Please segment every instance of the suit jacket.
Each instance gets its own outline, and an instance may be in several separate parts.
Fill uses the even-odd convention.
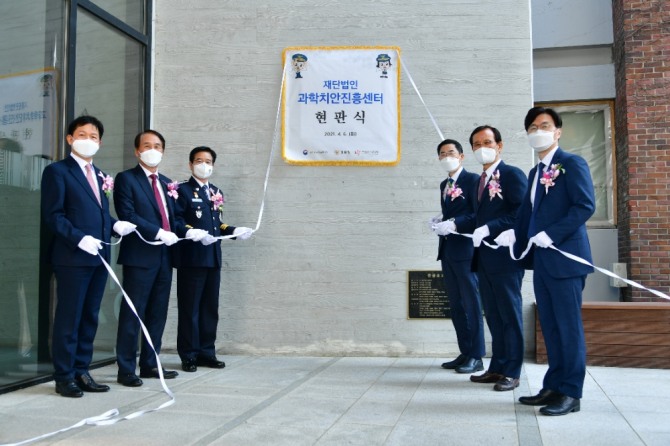
[[[580,257],[592,263],[591,251],[586,228],[586,222],[595,212],[595,195],[589,168],[585,160],[579,156],[565,152],[559,147],[552,159],[552,164],[560,164],[564,170],[554,181],[554,185],[547,189],[538,182],[536,198],[535,225],[537,233],[544,231],[551,239],[556,248]],[[523,264],[528,269],[534,269],[539,263],[553,278],[564,278],[580,276],[593,272],[593,268],[574,261],[551,249],[537,249],[533,247],[529,253],[528,261]],[[529,237],[536,235],[527,233],[533,209],[530,200],[531,189],[538,166],[529,171],[528,186],[515,229],[515,255],[519,255],[527,246]]]
[[[110,242],[113,224],[117,221],[110,216],[108,199],[101,187],[101,180],[97,180],[102,204],[99,204],[80,166],[70,155],[66,158],[49,165],[44,170],[41,182],[41,210],[44,223],[55,236],[51,242],[48,257],[53,265],[74,266],[96,266],[101,265],[100,259],[78,248],[78,244],[86,234],[106,243]],[[103,244],[100,254],[109,262],[110,250],[109,245]],[[94,166],[96,177],[102,171]]]
[[[459,197],[453,198],[444,196],[444,192],[448,182],[448,178],[443,181],[440,185],[440,196],[443,221],[445,221],[453,218],[456,228],[459,233],[471,233],[475,228],[475,210],[476,196],[474,202],[472,199],[472,194],[476,195],[480,177],[474,173],[470,173],[463,169],[458,177],[458,182],[453,185],[462,189],[462,193]],[[445,248],[448,252],[448,258],[457,261],[472,260],[474,249],[471,239],[455,234],[449,234],[448,236],[440,236],[437,261],[442,259],[442,249]]]
[[[179,196],[177,200],[175,213],[176,221],[176,234],[183,239],[189,229],[201,229],[206,231],[214,237],[233,234],[235,227],[223,223],[219,209],[214,209],[212,203],[207,196],[201,189],[195,178],[191,177],[188,181],[180,184],[178,192]],[[222,263],[221,244],[220,240],[206,247],[199,242],[187,240],[178,244],[174,262],[176,267],[213,267],[220,268]],[[212,193],[221,192],[218,188],[210,183],[209,188]]]
[[[162,226],[161,214],[150,182],[141,166],[137,165],[136,167],[119,173],[116,177],[115,182],[114,202],[116,211],[119,218],[137,225],[137,230],[146,241],[155,241],[157,233]],[[141,240],[136,233],[131,233],[122,239],[117,262],[122,265],[133,266],[145,266],[149,263],[160,262],[163,245],[150,245]],[[167,184],[171,182],[169,178],[159,173],[158,179],[167,203],[168,217],[172,232],[175,230],[174,217],[175,199],[167,195],[168,191]]]
[[[494,239],[505,230],[513,228],[517,214],[527,188],[527,179],[521,170],[514,166],[507,165],[501,160],[496,170],[500,175],[499,180],[502,198],[495,196],[491,197],[488,188],[489,181],[483,193],[481,203],[477,199],[477,193],[478,183],[474,190],[475,222],[476,227],[487,225],[491,234],[483,240],[495,245]],[[511,259],[507,249],[491,249],[483,244],[476,249],[473,259],[473,270],[477,270],[480,264],[484,265],[487,271],[494,273],[518,272],[522,268],[519,264]]]

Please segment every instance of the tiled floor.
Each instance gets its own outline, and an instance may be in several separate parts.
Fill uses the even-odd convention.
[[[535,408],[514,403],[519,396],[537,393],[546,367],[530,363],[525,364],[520,387],[513,392],[494,392],[490,384],[474,384],[465,376],[441,369],[442,358],[314,357],[222,357],[228,363],[224,370],[201,369],[195,373],[181,372],[177,379],[165,381],[175,396],[175,403],[165,409],[108,426],[84,426],[52,436],[32,444],[85,445],[415,445],[583,445],[597,446],[670,445],[670,370],[588,367],[581,412],[561,417],[544,417]],[[82,399],[67,399],[57,395],[51,382],[0,396],[0,443],[17,442],[72,425],[83,419],[117,407],[122,416],[141,409],[154,408],[169,400],[158,380],[146,380],[141,388],[125,388],[115,383],[116,365],[92,371],[98,382],[110,384],[112,391],[102,394],[86,394]],[[178,369],[179,361],[177,355],[163,355],[163,363],[167,369]]]

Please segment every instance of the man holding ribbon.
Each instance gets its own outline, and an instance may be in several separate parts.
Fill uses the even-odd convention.
[[[509,391],[518,387],[524,352],[521,287],[524,271],[517,263],[510,260],[508,253],[502,250],[496,250],[488,246],[502,232],[513,227],[518,210],[526,190],[526,177],[519,168],[504,163],[500,156],[503,149],[503,142],[500,132],[494,127],[486,125],[475,128],[471,134],[470,141],[474,155],[483,168],[475,196],[476,226],[472,236],[475,249],[473,260],[473,269],[477,271],[482,302],[492,341],[492,354],[488,369],[484,374],[470,376],[471,381],[479,383],[495,383],[493,388],[497,391]]]
[[[595,194],[588,165],[583,158],[563,151],[558,145],[562,130],[562,119],[554,109],[535,106],[528,112],[524,122],[530,144],[541,162],[529,172],[528,188],[514,229],[500,235],[496,241],[501,246],[514,245],[515,257],[519,257],[529,243],[534,245],[523,260],[527,268],[534,270],[533,282],[540,323],[546,346],[549,366],[543,381],[543,386],[538,395],[519,398],[522,404],[544,406],[539,411],[545,415],[562,415],[579,411],[585,374],[586,350],[581,313],[582,293],[587,275],[593,271],[592,267],[567,258],[551,247],[572,254],[592,263],[590,247],[585,224],[595,211]]]
[[[189,165],[192,175],[188,181],[180,184],[175,213],[177,235],[191,240],[180,243],[177,247],[178,253],[175,257],[175,265],[177,270],[178,324],[177,349],[182,362],[182,369],[187,372],[195,372],[198,366],[214,368],[225,368],[225,363],[217,359],[215,345],[217,330],[222,257],[220,236],[234,236],[242,240],[250,238],[253,230],[245,227],[235,227],[224,223],[224,197],[220,189],[209,182],[217,156],[215,151],[208,147],[200,146],[193,149],[189,155]]]
[[[117,382],[127,387],[137,387],[143,384],[141,378],[160,378],[160,373],[156,356],[160,353],[162,337],[167,317],[169,296],[171,287],[173,263],[171,246],[179,240],[174,231],[175,225],[174,214],[175,202],[178,195],[178,185],[157,171],[165,148],[165,138],[156,130],[147,130],[136,135],[134,143],[139,165],[116,175],[114,201],[117,215],[137,225],[136,232],[122,239],[117,263],[123,265],[123,286],[137,312],[137,316],[124,300],[120,309],[116,348],[118,368]],[[154,348],[150,346],[147,339],[143,335],[139,360],[140,378],[135,374],[138,339],[140,328],[138,317],[142,320],[147,329]],[[168,379],[178,377],[178,372],[162,370],[163,378]]]
[[[113,185],[105,174],[92,164],[92,159],[101,146],[104,129],[102,123],[94,116],[81,116],[69,123],[66,139],[72,150],[69,157],[45,167],[41,185],[41,211],[44,222],[53,235],[49,249],[49,256],[57,282],[57,300],[54,317],[52,339],[52,356],[55,372],[56,392],[65,397],[82,397],[84,392],[107,392],[110,386],[95,383],[88,370],[93,352],[93,343],[98,325],[98,316],[108,274],[102,260],[110,261],[110,241],[112,232],[122,236],[134,231],[135,225],[125,221],[117,221],[110,215],[108,195],[112,193]]]
[[[445,287],[448,294],[452,321],[455,330],[460,353],[455,359],[442,364],[442,368],[453,369],[459,373],[472,373],[482,369],[482,358],[485,353],[484,330],[477,275],[471,270],[471,266],[474,250],[472,242],[466,238],[456,233],[471,233],[475,228],[475,203],[472,198],[476,192],[479,181],[479,176],[464,169],[462,163],[465,158],[461,144],[457,140],[447,139],[438,145],[437,150],[440,163],[448,176],[440,185],[441,208],[442,213],[431,220],[432,230],[439,236],[439,244],[437,260],[441,261]]]

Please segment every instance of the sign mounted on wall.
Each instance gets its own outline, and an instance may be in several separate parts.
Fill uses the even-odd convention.
[[[289,47],[284,50],[284,87],[282,99],[282,155],[287,163],[299,165],[396,165],[400,158],[400,50],[396,47]]]
[[[0,76],[0,141],[11,141],[15,149],[11,149],[25,156],[35,156],[47,158],[52,158],[55,150],[57,138],[56,130],[58,103],[56,95],[57,77],[57,71],[53,68],[45,68],[33,71]],[[4,143],[0,148],[6,148]]]

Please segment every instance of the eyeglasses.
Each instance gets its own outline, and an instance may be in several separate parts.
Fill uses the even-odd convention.
[[[451,150],[447,152],[443,152],[439,153],[439,158],[442,159],[446,157],[457,157],[461,154],[457,151],[455,150]]]
[[[529,126],[527,131],[528,133],[532,133],[538,130],[539,129],[545,131],[551,131],[555,130],[555,125],[549,122],[542,122],[539,127],[537,125],[533,124]]]

